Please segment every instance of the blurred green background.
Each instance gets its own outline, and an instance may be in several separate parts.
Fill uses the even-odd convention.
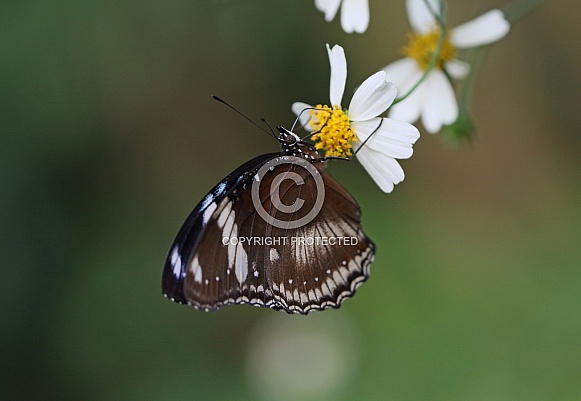
[[[182,221],[204,194],[227,173],[255,155],[277,150],[277,143],[209,97],[218,94],[255,119],[264,116],[272,123],[290,126],[294,118],[289,108],[293,101],[324,102],[328,99],[329,68],[324,43],[341,44],[346,51],[349,69],[346,98],[366,77],[397,58],[409,29],[403,2],[371,1],[371,24],[365,35],[345,35],[337,21],[326,23],[311,1],[228,0],[4,1],[0,7],[1,263],[0,400],[261,400],[581,400],[581,198],[578,24],[581,4],[571,0],[547,2],[489,51],[477,85],[473,107],[478,133],[474,142],[455,150],[445,145],[438,136],[421,135],[412,158],[402,162],[407,178],[392,194],[382,194],[358,163],[333,163],[329,172],[354,195],[362,207],[364,228],[378,247],[371,278],[341,309],[299,317],[242,305],[207,314],[169,302],[160,293],[160,274],[166,252]],[[454,26],[503,1],[449,1],[449,20]]]

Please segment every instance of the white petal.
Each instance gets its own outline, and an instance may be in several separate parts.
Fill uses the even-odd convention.
[[[417,80],[418,72],[421,77],[421,71],[418,67],[417,62],[413,59],[405,57],[390,64],[382,69],[386,74],[386,80],[395,84],[398,89],[400,96],[402,96],[414,85]]]
[[[459,48],[468,48],[488,44],[497,41],[506,35],[510,29],[510,24],[505,18],[501,10],[491,10],[474,19],[455,28],[451,31],[450,40],[453,45]]]
[[[415,122],[420,116],[424,100],[423,101],[426,85],[425,80],[404,100],[392,106],[389,110],[389,117],[398,120],[405,121],[411,123]],[[423,73],[418,67],[414,60],[408,59],[402,59],[405,60],[409,60],[405,63],[399,63],[399,66],[393,66],[397,69],[402,69],[396,73],[403,73],[403,67],[406,63],[409,69],[405,77],[402,75],[405,79],[399,87],[400,89],[400,95],[403,96],[419,81],[423,74]],[[394,63],[387,67],[388,69],[396,63]]]
[[[312,131],[314,129],[308,124],[311,118],[310,117],[309,110],[304,110],[312,107],[312,106],[302,102],[294,102],[291,108],[293,112],[299,117],[299,121],[302,127],[308,131]]]
[[[445,63],[445,68],[448,73],[452,78],[457,79],[463,79],[469,74],[470,70],[470,65],[463,61],[457,59],[453,59]]]
[[[413,123],[420,117],[424,101],[424,94],[426,86],[424,82],[409,96],[403,101],[392,106],[389,111],[388,116],[393,119]]]
[[[352,126],[359,140],[355,145],[358,147],[362,145],[391,157],[401,159],[408,159],[413,153],[412,145],[416,142],[420,135],[418,129],[409,123],[386,118],[377,118],[364,122],[353,122]],[[368,137],[372,134],[371,138]]]
[[[325,13],[325,20],[330,22],[334,18],[340,6],[341,0],[315,0],[315,5],[317,9]]]
[[[458,114],[458,108],[457,103],[453,89],[445,74],[441,70],[435,69],[430,74],[426,80],[424,106],[422,112],[422,122],[426,130],[431,133],[438,133],[443,125],[449,125],[456,121]]]
[[[350,33],[354,32],[361,33],[365,32],[368,26],[370,17],[368,0],[343,0],[341,11],[341,26],[346,33]]]
[[[419,33],[425,34],[436,28],[436,20],[431,10],[437,13],[439,12],[439,0],[428,0],[430,7],[429,9],[426,5],[425,0],[407,0],[406,3],[408,18],[413,30]]]
[[[380,188],[383,191],[387,193],[391,192],[396,184],[402,181],[405,177],[403,170],[397,161],[393,158],[385,155],[370,148],[365,146],[358,152],[356,157]]]
[[[386,75],[384,71],[379,71],[365,80],[356,91],[350,103],[348,114],[351,121],[364,121],[375,117],[384,112],[393,102],[397,94],[397,90],[394,84],[385,80]]]
[[[331,106],[336,105],[340,107],[345,86],[347,74],[347,65],[344,50],[340,45],[336,45],[331,49],[327,43],[327,49],[331,66],[330,91],[330,98]]]

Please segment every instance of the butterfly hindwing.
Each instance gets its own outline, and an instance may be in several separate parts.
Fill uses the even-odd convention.
[[[287,312],[305,314],[312,310],[319,310],[339,307],[344,299],[353,295],[357,287],[368,278],[370,265],[374,255],[374,244],[360,229],[360,209],[354,199],[326,173],[321,172],[325,187],[325,201],[320,211],[312,221],[295,229],[272,227],[272,237],[282,236],[289,239],[285,244],[281,254],[285,257],[274,261],[269,268],[271,283],[276,302]],[[311,196],[316,193],[312,177],[304,175],[305,184],[297,185],[290,181],[289,189],[281,199],[284,204],[293,203],[296,198],[293,189],[305,203],[304,207],[308,212],[316,200]],[[275,217],[282,220],[285,214],[273,209],[271,211]]]

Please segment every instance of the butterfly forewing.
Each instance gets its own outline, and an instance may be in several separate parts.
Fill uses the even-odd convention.
[[[258,247],[249,246],[240,241],[241,238],[251,236],[254,229],[253,225],[254,213],[248,213],[246,202],[241,199],[247,196],[246,191],[241,191],[241,198],[237,198],[233,194],[223,200],[201,237],[201,241],[209,246],[202,247],[192,254],[184,283],[186,299],[195,306],[202,309],[213,310],[225,305],[235,303],[247,303],[267,306],[269,298],[267,282],[260,262],[252,252],[257,251]]]
[[[220,202],[224,199],[250,175],[261,165],[266,161],[278,155],[278,153],[261,155],[245,163],[228,175],[213,188],[192,211],[180,229],[171,247],[166,259],[162,275],[162,291],[165,296],[174,301],[184,304],[188,302],[184,295],[184,283],[188,262],[195,249],[199,247],[201,236]]]

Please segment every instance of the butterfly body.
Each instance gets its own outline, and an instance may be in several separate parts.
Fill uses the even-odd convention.
[[[323,171],[327,163],[310,144],[301,141],[294,133],[279,127],[281,151],[259,156],[240,166],[216,185],[191,212],[178,233],[167,255],[162,278],[162,292],[168,299],[210,312],[230,304],[247,304],[295,313],[306,314],[311,311],[339,307],[344,299],[353,295],[357,287],[368,278],[375,251],[374,243],[362,232],[360,208],[348,192]],[[313,218],[312,211],[318,204],[320,209]],[[324,188],[324,201],[321,201],[321,188]],[[290,211],[296,205],[305,207]],[[261,215],[259,209],[268,215]]]

